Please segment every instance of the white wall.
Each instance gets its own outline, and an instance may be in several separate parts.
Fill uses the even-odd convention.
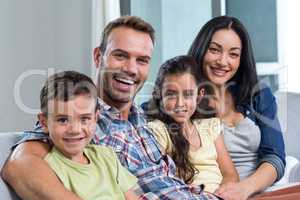
[[[165,61],[175,56],[186,54],[193,40],[200,29],[212,16],[211,0],[168,0],[131,0],[131,14],[139,16],[152,24],[156,32],[156,43],[151,64],[151,68],[149,77],[142,90],[138,94],[134,100],[139,104],[150,98],[155,79],[156,79],[157,72],[161,64]]]
[[[300,1],[294,0],[280,0],[278,1],[283,1],[286,5],[285,10],[286,8],[286,14],[284,18],[286,20],[284,20],[287,26],[286,33],[286,52],[285,50],[286,65],[288,69],[287,72],[287,87],[288,91],[293,92],[300,93],[300,60],[299,62],[300,54],[300,21],[299,23],[300,15]]]
[[[0,131],[31,130],[35,119],[35,114],[31,114],[24,110],[24,107],[20,106],[20,102],[30,108],[35,109],[39,109],[39,91],[47,75],[32,75],[24,79],[20,86],[20,98],[18,102],[14,99],[14,89],[16,81],[21,77],[23,73],[29,73],[33,70],[40,70],[40,72],[47,73],[48,68],[60,69],[71,69],[79,71],[89,75],[91,74],[91,21],[92,1],[74,0],[50,0],[46,1],[34,0],[1,0],[0,11],[0,25],[1,29],[0,34],[0,89],[1,93],[0,104]]]

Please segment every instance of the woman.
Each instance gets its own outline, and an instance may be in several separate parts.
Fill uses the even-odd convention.
[[[208,84],[212,84],[216,89],[216,94],[211,101],[211,105],[216,109],[218,118],[219,116],[224,124],[224,137],[225,143],[240,176],[241,181],[237,183],[228,183],[221,186],[216,193],[225,199],[229,199],[244,200],[256,193],[264,190],[282,177],[284,173],[285,163],[285,155],[283,138],[279,123],[276,114],[276,104],[275,99],[268,87],[258,84],[256,69],[250,38],[245,28],[239,20],[235,18],[226,16],[223,16],[214,18],[205,24],[196,37],[187,54],[195,58],[199,66],[198,73],[203,74],[208,80]]]

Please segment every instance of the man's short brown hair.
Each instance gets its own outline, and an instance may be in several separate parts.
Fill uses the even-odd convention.
[[[155,43],[155,35],[154,37],[155,32],[153,27],[147,22],[140,18],[136,16],[122,16],[112,21],[108,24],[107,24],[102,33],[100,46],[99,46],[101,53],[104,53],[106,49],[108,37],[112,30],[115,28],[123,26],[139,31],[149,34],[153,44]]]

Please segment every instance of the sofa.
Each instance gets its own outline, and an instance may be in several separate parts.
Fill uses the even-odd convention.
[[[277,99],[278,107],[278,115],[282,128],[285,141],[286,149],[286,153],[289,157],[288,158],[289,162],[288,163],[286,172],[287,172],[281,181],[278,185],[283,182],[300,182],[300,147],[299,143],[300,139],[300,125],[298,125],[298,121],[300,110],[300,94],[280,92],[275,94]],[[0,133],[0,167],[1,169],[5,161],[10,153],[10,147],[20,139],[20,133],[8,132],[10,133]],[[4,183],[2,179],[0,181],[0,196],[1,200],[18,200],[20,199],[10,187]]]

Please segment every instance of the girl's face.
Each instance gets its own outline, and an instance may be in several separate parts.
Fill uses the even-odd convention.
[[[207,50],[204,56],[203,63],[203,68],[206,75],[209,80],[213,83],[217,85],[223,85],[233,77],[237,71],[239,67],[242,50],[242,44],[240,38],[233,30],[229,29],[222,29],[215,32],[212,37],[211,41]]]
[[[178,123],[183,123],[187,122],[196,110],[198,91],[196,81],[194,76],[189,73],[182,74],[166,75],[162,88],[162,102],[164,111]]]

